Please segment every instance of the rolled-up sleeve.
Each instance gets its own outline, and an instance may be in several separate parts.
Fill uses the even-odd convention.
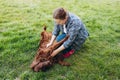
[[[68,40],[63,43],[63,45],[66,49],[67,48],[72,45],[72,44],[75,40],[79,32],[77,31],[79,31],[78,24],[77,26],[74,22],[71,26],[72,26],[69,30],[68,34],[69,36]]]
[[[58,36],[58,35],[60,31],[59,25],[55,24],[54,27],[54,29],[52,33],[53,35]]]

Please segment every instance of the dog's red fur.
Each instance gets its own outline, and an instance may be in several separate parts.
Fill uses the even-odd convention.
[[[37,54],[34,59],[30,67],[35,71],[38,72],[38,71],[44,69],[42,68],[46,69],[43,67],[47,67],[52,65],[56,62],[57,62],[62,65],[69,66],[70,64],[63,61],[63,59],[64,59],[62,55],[60,55],[60,56],[56,58],[53,58],[49,55],[53,53],[52,52],[56,49],[61,45],[62,45],[62,43],[68,39],[68,36],[59,42],[57,42],[55,41],[52,45],[47,48],[46,47],[46,46],[49,42],[51,38],[52,34],[51,33],[46,31],[46,27],[44,27],[44,30],[41,34],[42,38],[39,45],[39,50],[38,48]]]

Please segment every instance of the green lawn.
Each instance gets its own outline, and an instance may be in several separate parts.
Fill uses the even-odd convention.
[[[120,80],[120,0],[65,0],[11,0],[0,0],[0,80]],[[37,73],[32,71],[29,67],[37,51],[40,38],[40,34],[43,28],[42,26],[45,24],[47,25],[47,29],[48,31],[52,31],[54,26],[52,16],[53,10],[59,7],[63,7],[71,12],[75,13],[76,14],[80,17],[85,24],[90,34],[90,36],[86,42],[83,46],[80,51],[78,51],[73,55],[69,58],[65,60],[73,64],[69,67],[62,66],[58,64],[54,65],[49,71],[45,72],[39,72]]]

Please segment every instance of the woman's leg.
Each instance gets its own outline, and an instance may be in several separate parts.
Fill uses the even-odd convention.
[[[66,36],[66,34],[64,33],[62,34],[57,36],[56,41],[58,42],[65,38]]]

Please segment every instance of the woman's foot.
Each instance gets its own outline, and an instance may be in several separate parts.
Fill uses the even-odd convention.
[[[73,49],[68,52],[64,54],[63,55],[64,58],[67,58],[71,56],[75,51]]]

